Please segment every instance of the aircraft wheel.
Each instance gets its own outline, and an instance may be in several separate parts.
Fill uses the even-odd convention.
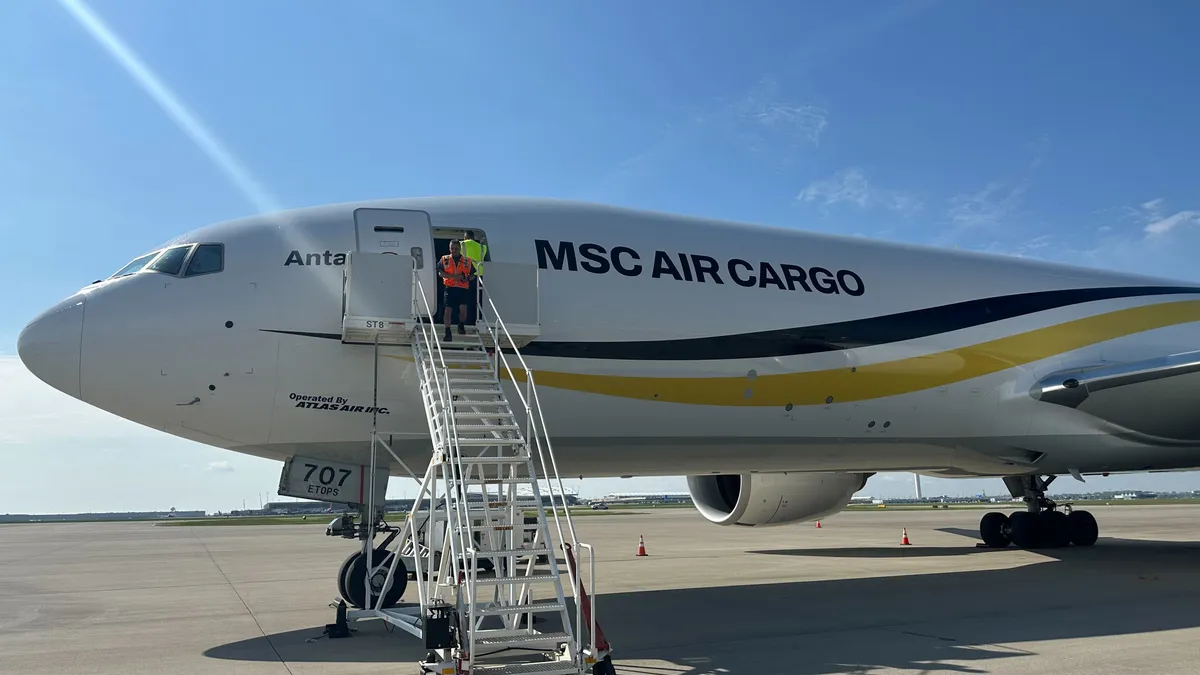
[[[1078,546],[1092,546],[1098,538],[1098,524],[1090,512],[1083,510],[1077,510],[1066,516],[1068,530],[1071,542]]]
[[[979,527],[981,538],[990,548],[1005,548],[1011,543],[1005,530],[1009,519],[1005,514],[998,512],[989,512],[982,517]]]
[[[1039,518],[1037,514],[1026,511],[1013,513],[1008,520],[1008,535],[1013,544],[1020,548],[1027,549],[1037,549],[1040,545]]]
[[[342,599],[346,600],[347,604],[352,604],[350,600],[350,596],[345,584],[347,573],[351,565],[357,557],[361,555],[361,552],[356,552],[348,556],[340,566],[337,575],[337,583],[338,591]]]
[[[385,549],[375,549],[372,554],[374,568],[371,578],[372,593],[368,604],[365,597],[364,580],[366,573],[366,559],[360,551],[352,556],[341,577],[341,585],[344,590],[343,598],[352,606],[359,609],[367,607],[373,608],[389,572],[393,555]],[[392,585],[385,595],[381,607],[385,609],[393,607],[398,603],[407,587],[408,579],[408,572],[403,560],[399,560],[392,581]]]
[[[1070,546],[1071,541],[1071,529],[1069,523],[1068,516],[1064,513],[1052,510],[1047,510],[1038,514],[1041,543],[1044,547],[1055,548]]]

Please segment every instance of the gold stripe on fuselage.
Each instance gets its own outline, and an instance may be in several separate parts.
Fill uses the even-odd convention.
[[[792,373],[759,375],[752,379],[745,377],[651,377],[570,373],[535,369],[536,383],[541,386],[625,398],[698,405],[754,407],[825,405],[831,397],[833,403],[867,400],[920,391],[994,373],[1114,339],[1154,329],[1200,321],[1200,299],[1139,306],[1078,319],[956,349],[921,356],[861,366]],[[515,380],[525,382],[524,373],[514,369]],[[391,356],[409,362],[411,357]],[[502,367],[501,378],[509,379]]]

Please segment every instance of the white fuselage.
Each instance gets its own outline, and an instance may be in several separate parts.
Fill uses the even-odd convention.
[[[538,264],[541,335],[521,352],[533,369],[562,476],[689,475],[759,471],[914,471],[951,476],[1148,470],[1200,467],[1200,443],[1146,438],[1076,409],[1037,401],[1028,393],[1036,381],[1061,369],[1143,360],[1195,349],[1200,342],[1200,290],[1173,282],[1034,262],[567,202],[528,199],[430,198],[315,207],[204,227],[167,244],[221,244],[220,270],[194,276],[145,271],[96,283],[55,308],[22,335],[21,356],[38,377],[86,402],[152,428],[235,451],[279,460],[295,454],[360,462],[370,447],[373,348],[341,343],[342,263],[350,250],[419,252],[427,298],[434,304],[435,240],[471,229],[483,234],[493,262]],[[419,467],[428,459],[430,442],[408,347],[386,347],[378,399],[380,427],[394,433],[397,446]]]

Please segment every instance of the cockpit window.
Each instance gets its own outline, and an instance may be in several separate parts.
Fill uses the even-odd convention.
[[[131,275],[136,273],[142,269],[160,253],[157,251],[155,252],[141,256],[132,261],[111,276],[110,279]]]
[[[201,244],[196,249],[188,265],[185,276],[194,276],[219,272],[223,270],[223,244]]]
[[[190,245],[168,248],[161,256],[145,269],[173,276],[180,274],[183,264],[191,247]]]

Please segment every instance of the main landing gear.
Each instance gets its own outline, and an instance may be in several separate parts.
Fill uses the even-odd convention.
[[[340,594],[347,604],[356,609],[374,607],[384,587],[395,553],[388,548],[391,543],[399,533],[398,529],[379,522],[375,530],[388,535],[381,544],[377,544],[372,552],[371,569],[367,569],[366,551],[368,545],[366,541],[367,529],[364,525],[355,522],[354,514],[344,514],[330,523],[325,534],[329,536],[338,536],[349,539],[360,539],[363,543],[361,549],[352,554],[342,563],[337,576],[337,586]],[[400,600],[412,575],[408,570],[403,558],[399,562],[390,586],[386,591],[381,607],[385,609],[394,607]],[[365,581],[369,577],[371,581],[371,596],[368,604]]]
[[[404,530],[388,524],[382,519],[382,509],[376,514],[375,533],[386,535],[382,542],[374,544],[369,571],[366,560],[368,528],[363,521],[367,513],[365,508],[359,507],[359,514],[344,513],[327,525],[326,535],[358,540],[362,542],[358,550],[346,558],[338,570],[336,582],[340,596],[353,609],[375,608],[380,594],[385,593],[380,609],[394,608],[401,600],[409,581],[416,581],[416,572],[409,567],[418,551],[426,558],[427,569],[439,569],[442,552],[426,550],[428,520],[417,528],[419,540],[414,547],[412,540],[406,540],[403,546],[393,547],[392,543]],[[481,558],[477,560],[477,570],[486,575],[494,572],[494,563],[491,559]],[[400,555],[390,586],[384,591],[393,557]],[[371,598],[367,600],[366,581],[370,578]],[[482,534],[475,532],[476,545],[482,544]],[[459,564],[463,569],[469,566],[464,558]],[[537,522],[535,518],[525,518],[526,523]],[[541,556],[538,562],[543,562],[546,556]]]
[[[1014,476],[1003,479],[1014,497],[1022,497],[1028,510],[1007,515],[997,512],[989,512],[980,521],[980,535],[986,545],[993,548],[1004,548],[1011,544],[1023,549],[1054,548],[1063,547],[1073,544],[1077,546],[1092,546],[1098,538],[1098,526],[1096,520],[1088,511],[1076,510],[1059,511],[1056,503],[1045,496],[1046,489],[1056,476],[1049,476],[1046,480],[1036,476]]]

